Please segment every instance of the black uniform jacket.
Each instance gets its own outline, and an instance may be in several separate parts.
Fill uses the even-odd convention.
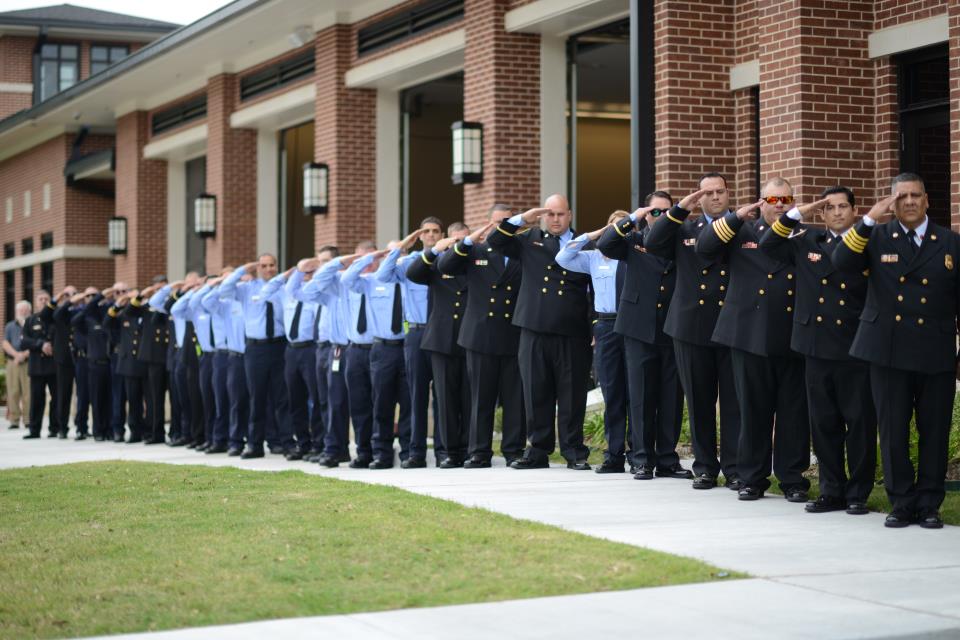
[[[142,307],[131,302],[121,308],[114,305],[108,309],[105,324],[109,331],[111,327],[117,328],[119,333],[119,341],[117,345],[117,373],[124,376],[133,377],[142,377],[146,374],[144,364],[138,360],[141,331],[140,331],[142,311]]]
[[[459,331],[458,344],[466,349],[491,355],[516,356],[519,342],[519,328],[511,324],[522,279],[521,261],[506,259],[485,243],[466,245],[461,241],[451,250],[444,252],[437,261],[437,267],[441,273],[449,275],[462,275],[467,278],[468,294],[467,305]]]
[[[427,249],[409,263],[406,273],[408,279],[413,282],[428,286],[429,314],[426,327],[421,338],[420,348],[423,350],[457,356],[464,355],[463,350],[457,341],[467,304],[467,288],[468,282],[466,277],[443,274],[436,268],[437,258]]]
[[[726,295],[730,277],[726,253],[720,252],[713,256],[696,253],[695,248],[697,239],[704,230],[709,231],[709,219],[704,216],[689,217],[690,212],[675,205],[665,218],[651,228],[644,240],[644,245],[648,252],[675,262],[677,271],[675,291],[671,301],[664,326],[665,333],[674,338],[697,345],[709,345]]]
[[[841,269],[851,272],[869,271],[867,296],[850,352],[852,356],[881,366],[930,374],[953,371],[956,366],[958,297],[960,293],[960,235],[930,221],[925,235],[913,258],[909,258],[908,239],[898,220],[870,227],[861,221],[843,236],[843,243],[834,253],[834,262]]]
[[[109,336],[104,325],[104,319],[108,308],[103,302],[103,296],[98,293],[91,301],[86,304],[80,312],[73,317],[72,324],[77,336],[82,335],[86,337],[86,358],[92,362],[103,362],[109,360],[110,354]]]
[[[28,317],[24,325],[21,343],[21,348],[29,351],[28,368],[28,376],[44,376],[56,374],[56,363],[53,357],[42,354],[42,347],[45,342],[53,342],[53,325],[45,319],[43,309],[41,312],[35,313]]]
[[[556,252],[544,245],[547,234],[538,228],[523,230],[504,220],[490,235],[487,240],[489,246],[506,256],[521,263],[522,280],[517,300],[513,321],[516,326],[540,333],[586,338],[590,335],[592,308],[589,293],[590,275],[564,270],[554,259],[559,250],[559,240],[556,238]],[[576,237],[576,233],[571,227],[570,232]]]
[[[676,282],[676,269],[673,261],[653,255],[644,247],[645,237],[649,231],[644,220],[635,225],[628,217],[605,230],[596,244],[603,255],[626,263],[626,272],[617,312],[617,319],[613,329],[618,333],[650,344],[671,344],[670,340],[663,330]],[[662,218],[654,226],[671,223]]]
[[[762,250],[776,260],[794,265],[796,272],[795,306],[791,348],[802,355],[829,360],[850,360],[849,351],[856,332],[867,289],[867,271],[845,272],[838,270],[833,261],[834,249],[843,242],[828,230],[809,228],[790,235],[799,223],[784,214],[777,223],[764,231],[759,244]]]
[[[787,356],[793,354],[790,347],[795,299],[796,280],[793,266],[775,259],[759,249],[759,239],[768,226],[762,218],[745,222],[729,211],[725,216],[716,220],[697,239],[696,252],[710,259],[717,259],[725,255],[731,273],[729,289],[724,300],[718,303],[720,310],[713,336],[715,342],[762,356]]]

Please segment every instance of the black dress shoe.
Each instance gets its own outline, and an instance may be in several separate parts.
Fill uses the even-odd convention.
[[[191,441],[189,441],[185,443],[185,447],[188,449],[195,449],[198,445],[198,443]]]
[[[368,464],[368,469],[378,470],[383,469],[388,469],[393,467],[392,461],[388,461],[380,458],[375,458]]]
[[[693,475],[691,471],[683,468],[679,463],[669,468],[658,468],[656,471],[656,477],[665,477],[683,479],[692,479]]]
[[[820,495],[816,500],[808,502],[804,508],[807,513],[823,513],[843,510],[847,507],[844,499],[834,496]]]
[[[577,460],[573,461],[567,461],[567,468],[573,470],[584,471],[591,470],[591,465],[585,460]]]
[[[650,467],[646,466],[641,466],[633,476],[634,479],[639,480],[647,480],[654,479],[654,469]]]
[[[549,468],[549,461],[544,458],[537,459],[528,457],[522,457],[515,460],[510,464],[510,468],[520,470],[524,470],[544,468]]]
[[[254,449],[249,447],[244,449],[240,455],[241,459],[245,459],[262,458],[265,456],[263,449]]]
[[[87,439],[87,434],[81,432],[76,435],[74,439],[77,441],[81,441]]]
[[[463,464],[463,468],[471,469],[482,468],[491,468],[492,464],[490,460],[477,456],[473,456],[467,460]]]
[[[781,487],[784,497],[788,502],[795,503],[805,503],[809,501],[808,491],[802,487],[795,486],[793,487]]]
[[[19,429],[20,426],[19,423],[13,423],[8,425],[8,429],[10,430]]]
[[[425,459],[417,458],[409,458],[403,461],[402,461],[400,465],[402,469],[409,469],[426,468],[427,464]]]
[[[744,484],[742,480],[737,477],[730,478],[725,478],[725,486],[730,490],[739,492],[739,490],[743,488]]]
[[[195,446],[195,450],[198,452],[204,452],[212,445],[209,443],[204,441]]]
[[[105,438],[102,436],[94,436],[94,440],[97,442],[101,442],[105,441]]]
[[[146,445],[150,445],[165,444],[165,438],[147,438],[142,442]]]
[[[371,462],[370,458],[363,457],[359,457],[354,459],[349,462],[349,468],[358,469],[368,469]]]
[[[758,500],[764,496],[764,491],[755,487],[745,486],[738,492],[738,499],[742,501],[754,501]]]
[[[930,529],[939,529],[943,528],[944,523],[937,509],[928,508],[919,512],[917,518],[918,523],[921,528]]]
[[[116,433],[113,437],[113,442],[118,443],[124,443],[125,441],[124,435],[120,434],[116,435]]]
[[[302,460],[304,456],[303,452],[297,448],[293,448],[288,451],[285,455],[286,460],[291,461]]]
[[[212,446],[206,449],[205,454],[216,454],[227,453],[228,449],[226,445],[215,445],[217,446]]]
[[[143,439],[139,436],[131,436],[129,440],[127,440],[127,443],[130,444],[141,443]]]
[[[693,479],[692,488],[700,490],[706,490],[714,488],[717,486],[717,479],[709,474],[702,474]]]
[[[856,501],[854,502],[849,502],[846,508],[846,513],[850,515],[864,515],[870,512],[868,508],[865,501]]]
[[[507,467],[512,467],[513,463],[518,460],[522,458],[518,457],[505,457],[505,462]]]
[[[227,450],[227,455],[231,457],[236,457],[241,455],[242,454],[242,450],[238,448],[231,448]]]
[[[68,434],[67,431],[62,431],[58,434],[58,438],[61,439],[66,439],[68,438]]]
[[[329,456],[325,454],[320,454],[317,458],[316,462],[321,466],[328,468],[337,468],[340,463],[336,456]]]
[[[904,511],[895,510],[887,516],[883,525],[888,528],[904,528],[910,525],[914,520],[913,514],[908,513]]]
[[[336,458],[339,463],[347,463],[351,462],[351,459],[349,453],[345,453]]]
[[[611,460],[606,460],[595,469],[595,473],[601,474],[624,473],[624,463]]]
[[[57,438],[59,437],[59,433],[57,432],[49,432],[47,436],[47,438]]]
[[[22,439],[38,439],[42,436],[38,433],[31,432],[24,435]]]

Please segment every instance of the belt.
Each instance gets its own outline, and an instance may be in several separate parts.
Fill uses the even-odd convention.
[[[286,341],[284,337],[273,337],[275,338],[258,339],[246,338],[246,344],[248,345],[255,344],[253,345],[264,344],[272,344]]]
[[[245,355],[243,353],[230,350],[227,351],[229,357],[236,358],[241,358]]]
[[[372,344],[356,343],[352,343],[348,346],[353,347],[354,347],[365,350],[369,350],[372,348]]]
[[[317,342],[316,345],[319,348],[325,348],[329,347],[333,344],[329,341],[324,341],[320,342]]]
[[[307,348],[312,346],[316,343],[308,340],[306,341],[292,342],[288,342],[288,345],[290,348],[297,349]]]
[[[417,323],[409,322],[408,325],[408,329],[410,330],[421,329],[425,329],[427,325],[424,323]]]
[[[388,339],[374,338],[374,344],[383,344],[389,346],[401,346],[404,344],[404,340],[400,339]]]
[[[605,321],[611,321],[617,319],[617,313],[598,313],[598,320]]]
[[[229,353],[229,350],[225,348],[219,348],[214,351],[218,354]]]

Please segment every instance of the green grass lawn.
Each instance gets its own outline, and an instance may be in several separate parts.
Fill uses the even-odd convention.
[[[0,638],[76,636],[165,629],[266,619],[489,601],[709,581],[728,574],[694,560],[603,540],[391,488],[306,475],[298,471],[276,473],[130,462],[103,462],[0,471]]]

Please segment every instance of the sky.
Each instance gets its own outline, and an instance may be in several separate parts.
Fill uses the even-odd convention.
[[[59,0],[0,0],[0,12],[62,4],[69,4],[159,20],[183,25],[191,23],[224,5],[229,4],[229,0]]]

